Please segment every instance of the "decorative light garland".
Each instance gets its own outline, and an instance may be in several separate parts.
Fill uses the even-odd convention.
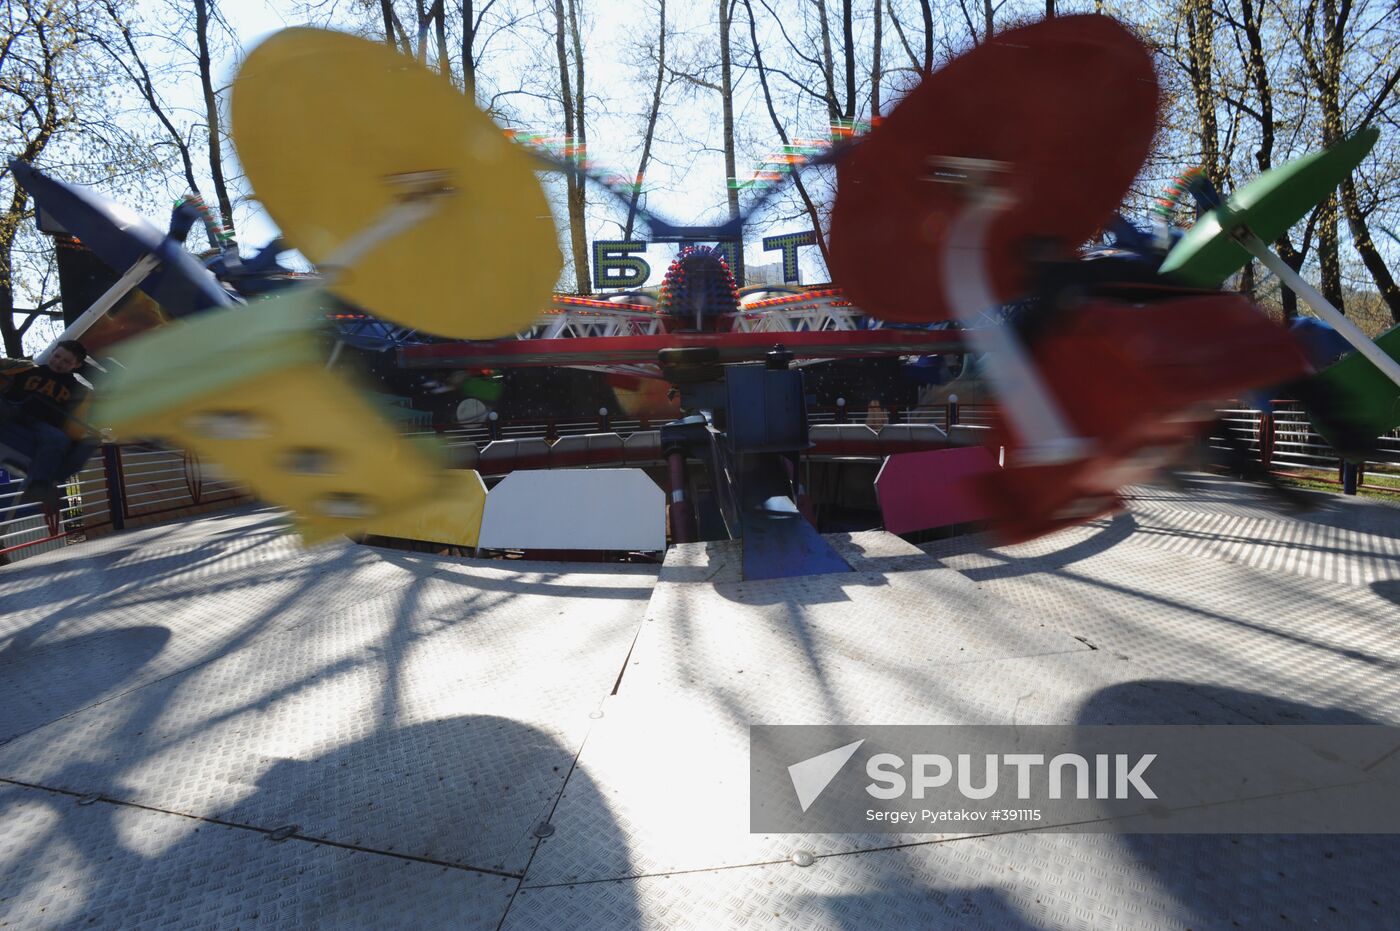
[[[221,223],[213,211],[198,193],[188,194],[176,201],[174,208],[178,209],[187,204],[195,207],[209,237],[218,242],[221,247],[226,247],[234,243],[234,232],[230,223]]]

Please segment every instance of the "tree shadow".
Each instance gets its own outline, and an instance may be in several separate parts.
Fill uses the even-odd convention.
[[[231,811],[199,819],[104,800],[81,806],[74,794],[11,785],[0,790],[0,816],[21,828],[11,834],[5,879],[0,880],[0,919],[25,927],[130,927],[183,923],[234,926],[382,927],[391,924],[496,929],[503,920],[526,870],[567,780],[569,794],[607,813],[608,806],[586,774],[572,768],[575,751],[539,729],[500,716],[467,715],[382,730],[309,760],[282,760],[261,774],[254,791]],[[599,842],[625,847],[625,837],[610,817],[591,822]],[[635,903],[626,897],[614,900],[617,927],[641,926]],[[82,772],[69,772],[60,782],[82,781]],[[58,908],[51,900],[60,889],[67,900]]]
[[[0,704],[7,709],[0,724],[0,744],[91,704],[95,699],[114,690],[133,677],[165,648],[172,636],[169,628],[157,626],[132,626],[99,631],[38,644],[25,637],[12,636],[0,652]]]
[[[1182,911],[1175,918],[1191,929],[1277,927],[1393,928],[1400,897],[1394,878],[1400,875],[1400,837],[1391,835],[1196,835],[1124,834],[1117,838],[1140,872],[1171,894]],[[1281,724],[1372,725],[1381,723],[1344,708],[1312,705],[1282,697],[1224,687],[1163,680],[1148,680],[1115,685],[1094,694],[1082,707],[1076,723],[1129,725],[1230,724]],[[1203,720],[1200,710],[1203,701],[1219,711]],[[1156,697],[1155,701],[1139,701],[1143,688]]]
[[[1375,594],[1395,604],[1400,607],[1400,579],[1387,579],[1373,582],[1370,587]]]

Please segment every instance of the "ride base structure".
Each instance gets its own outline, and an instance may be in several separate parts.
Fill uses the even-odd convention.
[[[841,184],[832,219],[832,264],[847,295],[890,327],[782,333],[718,331],[720,317],[744,317],[726,261],[699,241],[732,242],[748,215],[709,228],[649,218],[654,238],[688,242],[662,290],[668,330],[520,340],[560,269],[534,160],[438,76],[379,44],[317,30],[286,30],[251,53],[234,85],[233,124],[241,160],[270,213],[323,274],[243,307],[156,231],[110,237],[116,287],[187,298],[165,325],[117,344],[95,417],[125,438],[165,442],[219,464],[260,502],[215,516],[115,535],[1,568],[0,688],[12,713],[0,725],[0,924],[33,927],[257,926],[535,928],[749,928],[1394,926],[1400,847],[1389,835],[1183,835],[1082,832],[1083,824],[1013,824],[933,834],[771,833],[753,827],[753,724],[1399,725],[1400,511],[1374,502],[1310,495],[1301,515],[1264,489],[1201,473],[1180,474],[1171,490],[1145,484],[1203,433],[1215,402],[1264,385],[1305,383],[1314,419],[1353,439],[1397,416],[1393,332],[1320,370],[1245,297],[1209,290],[1257,241],[1367,155],[1365,134],[1235,193],[1170,254],[1141,254],[1104,276],[1074,252],[1115,210],[1149,150],[1159,98],[1149,51],[1125,28],[1101,16],[1068,16],[1002,33],[928,78],[862,143],[830,153]],[[465,469],[440,438],[406,438],[348,358],[349,332],[326,325],[333,294],[398,327],[453,339],[397,347],[398,368],[573,366],[653,379],[673,393],[676,411],[639,450],[615,435],[493,442]],[[910,442],[869,471],[885,529],[822,534],[811,515],[811,363],[967,350],[979,356],[998,411],[971,445],[936,427],[899,425]],[[104,242],[120,213],[31,169],[33,183],[86,238]],[[1163,803],[1153,816],[1240,801],[1233,786]],[[382,536],[474,550],[453,556],[354,544]],[[522,253],[521,281],[490,280],[479,303],[453,299]],[[605,563],[528,558],[561,551],[626,554]],[[1076,145],[1100,133],[1105,164],[1084,166]],[[925,300],[911,300],[913,269],[935,269]],[[367,134],[358,116],[367,102],[390,121]],[[1054,90],[1055,108],[1020,92],[1028,80]],[[326,173],[326,147],[361,153]],[[1020,321],[1002,320],[1002,303],[1028,300]],[[986,526],[918,545],[919,533]]]

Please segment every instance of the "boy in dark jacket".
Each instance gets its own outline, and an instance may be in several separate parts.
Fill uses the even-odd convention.
[[[87,391],[74,375],[86,362],[87,352],[77,340],[66,340],[59,343],[46,363],[39,365],[25,364],[2,373],[8,383],[0,396],[0,421],[33,435],[33,448],[26,483],[21,495],[21,501],[41,501],[51,508],[59,505],[58,484],[83,466],[96,446],[87,439],[87,429],[76,415],[86,410],[90,400]]]

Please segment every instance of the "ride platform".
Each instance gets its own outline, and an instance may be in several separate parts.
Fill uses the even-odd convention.
[[[1194,475],[1179,489],[1133,488],[1126,513],[1012,548],[965,536],[917,547],[884,532],[827,536],[851,572],[744,582],[737,544],[672,546],[662,566],[455,559],[334,543],[307,550],[284,532],[281,511],[245,510],[116,535],[0,568],[0,928],[266,927],[659,928],[1077,928],[1392,927],[1400,904],[1400,839],[1380,836],[934,835],[762,835],[748,833],[749,724],[1400,723],[1400,508],[1323,494],[1311,513],[1288,515],[1250,486]]]

